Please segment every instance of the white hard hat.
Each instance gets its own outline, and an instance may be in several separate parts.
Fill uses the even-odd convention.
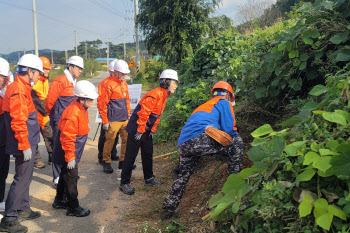
[[[10,67],[8,62],[5,59],[1,58],[0,59],[0,75],[7,76],[5,77],[9,76]]]
[[[8,82],[9,85],[11,83],[14,82],[14,76],[12,72],[10,70],[8,77],[9,77]]]
[[[80,80],[82,81],[78,81],[74,87],[73,92],[74,95],[78,97],[92,99],[96,99],[98,96],[95,86],[90,82],[86,80]]]
[[[167,69],[163,71],[160,76],[160,79],[170,79],[175,80],[179,82],[177,72],[175,70],[169,69]]]
[[[83,58],[82,58],[79,56],[74,56],[70,57],[67,61],[67,64],[69,64],[77,66],[83,69],[84,69],[84,63]]]
[[[114,71],[114,69],[115,61],[113,61],[109,63],[108,68],[109,71]]]
[[[128,68],[128,63],[123,60],[119,60],[115,62],[114,69],[116,71],[118,71],[124,74],[126,74],[130,73],[129,66]]]
[[[38,70],[42,72],[44,72],[43,69],[43,64],[40,58],[37,56],[33,54],[24,54],[19,60],[17,64],[20,66],[25,67],[26,67]]]

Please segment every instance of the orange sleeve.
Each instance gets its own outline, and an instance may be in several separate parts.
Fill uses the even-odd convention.
[[[50,112],[59,96],[61,89],[62,91],[62,86],[61,82],[57,81],[54,80],[51,84],[50,88],[49,89],[47,97],[45,100],[45,108],[48,116],[49,114],[50,116]]]
[[[107,115],[107,105],[110,101],[111,95],[111,91],[107,82],[101,89],[101,97],[98,102],[98,106],[97,106],[102,119],[102,124],[106,124],[109,123]]]
[[[156,99],[153,97],[149,96],[140,104],[141,106],[141,108],[139,112],[137,112],[137,114],[139,117],[139,119],[137,121],[138,126],[137,130],[137,132],[142,133],[143,133],[146,131],[145,129],[147,121],[156,103]]]
[[[28,131],[26,122],[28,119],[29,114],[28,109],[28,104],[29,106],[28,100],[26,96],[22,94],[16,94],[10,97],[10,115],[12,119],[11,124],[11,129],[14,131],[15,135],[14,136],[18,142],[18,150],[24,150],[30,148],[30,144],[28,138]]]
[[[60,126],[61,132],[60,139],[62,147],[65,153],[65,162],[69,162],[76,158],[75,157],[75,145],[76,137],[78,133],[78,121],[77,123],[78,118],[74,117],[70,118],[66,118],[62,119],[62,122],[60,122]]]
[[[128,90],[128,87],[126,83],[126,90],[127,96],[126,100],[128,113],[128,117],[132,116],[131,115],[131,109],[132,111],[130,103],[130,98]]]

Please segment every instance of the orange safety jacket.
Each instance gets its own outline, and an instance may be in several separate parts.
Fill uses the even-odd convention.
[[[58,125],[60,132],[60,140],[64,154],[64,158],[67,163],[75,159],[77,164],[80,161],[84,148],[87,138],[89,131],[90,131],[89,126],[89,122],[88,111],[76,100],[71,103],[64,111]]]
[[[2,109],[3,101],[3,99],[0,95],[0,132],[6,132],[5,125],[4,112]],[[6,144],[6,140],[5,136],[2,135],[0,138],[0,147],[4,147]]]
[[[32,100],[31,93],[31,88],[29,83],[28,83],[19,76],[15,76],[15,81],[8,86],[5,94],[2,108],[4,112],[5,121],[6,129],[6,153],[14,155],[21,155],[23,150],[27,149],[34,145],[38,144],[40,141],[40,134],[36,111]]]
[[[101,104],[98,103],[101,101],[102,91],[102,87],[103,89],[104,85],[108,80],[112,78],[111,76],[110,76],[106,78],[101,81],[98,86],[98,94],[99,96],[97,98],[97,106],[98,110],[100,114],[101,116],[101,113],[100,113],[102,110],[100,108]]]
[[[166,89],[159,87],[150,91],[140,100],[133,113],[126,128],[127,133],[137,133],[135,132],[143,133],[147,131],[152,131],[154,134],[160,121],[160,117],[166,105],[166,100],[169,95]]]
[[[55,122],[58,123],[64,110],[65,110],[67,106],[75,100],[75,97],[73,93],[74,86],[73,85],[67,78],[64,74],[63,75],[56,77],[51,84],[48,93],[47,97],[45,100],[45,108],[47,113],[50,117],[50,122],[51,126],[53,126]]]
[[[131,110],[129,93],[127,83],[116,78],[109,78],[104,84],[101,89],[101,97],[98,102],[98,107],[102,120],[102,124],[105,124],[109,122],[116,121],[126,121],[130,115]]]
[[[37,83],[33,86],[33,91],[34,89],[38,97],[41,101],[39,102],[43,102],[43,106],[44,105],[44,101],[46,98],[48,94],[49,88],[49,80],[42,76],[41,75]],[[39,125],[43,130],[46,124],[49,120],[49,118],[46,114],[45,116],[38,111],[37,110],[37,114]]]

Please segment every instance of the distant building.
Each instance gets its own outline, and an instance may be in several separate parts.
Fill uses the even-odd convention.
[[[107,62],[107,58],[96,58],[95,61],[99,62],[97,63],[106,64]],[[109,58],[108,61],[110,62],[118,58]]]

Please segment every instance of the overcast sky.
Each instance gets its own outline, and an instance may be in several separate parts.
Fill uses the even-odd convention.
[[[49,49],[58,50],[73,49],[75,45],[74,29],[77,31],[77,37],[78,45],[80,41],[100,39],[105,42],[109,39],[114,44],[124,43],[124,30],[126,35],[125,42],[134,42],[134,27],[133,23],[134,13],[134,4],[132,0],[36,0],[37,21],[38,41],[39,49]],[[1,17],[0,24],[0,53],[5,54],[25,49],[30,50],[34,49],[32,2],[31,0],[0,0],[0,13]],[[223,0],[222,4],[215,15],[225,14],[233,19],[236,9],[246,0]]]

